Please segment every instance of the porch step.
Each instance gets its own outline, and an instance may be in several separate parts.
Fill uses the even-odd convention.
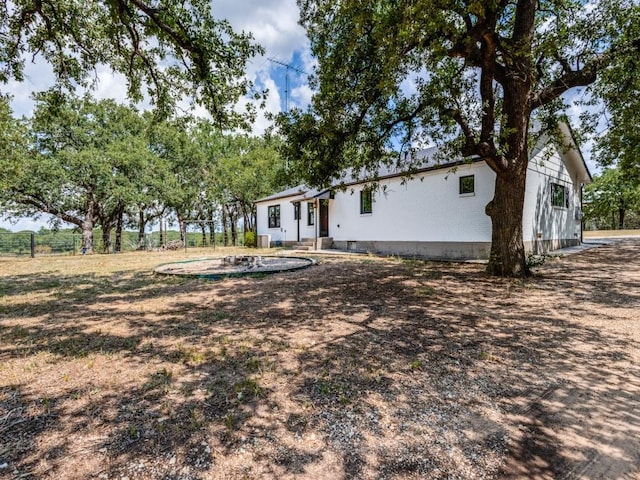
[[[317,239],[317,244],[315,239],[311,238],[303,238],[293,246],[294,249],[299,250],[309,251],[319,249],[325,249],[330,248],[333,242],[332,237],[321,237]]]

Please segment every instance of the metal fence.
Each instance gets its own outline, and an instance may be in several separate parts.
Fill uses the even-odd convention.
[[[18,232],[19,233],[0,232],[0,256],[21,256],[60,255],[82,255],[82,234],[61,232],[53,233]],[[180,233],[176,231],[166,231],[161,242],[159,232],[146,233],[141,242],[137,232],[126,231],[122,233],[120,252],[161,249],[168,244],[176,245],[180,240]],[[219,246],[223,244],[223,233],[217,232],[213,242],[209,235],[204,240],[200,232],[187,232],[186,245],[181,244],[183,248],[198,248]],[[116,242],[115,234],[110,236],[108,249],[105,246],[101,233],[94,233],[94,252],[114,253]],[[239,234],[236,246],[243,245],[243,235]]]

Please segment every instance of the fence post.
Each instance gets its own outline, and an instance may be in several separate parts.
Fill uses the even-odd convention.
[[[36,233],[32,232],[30,234],[30,242],[31,258],[35,258],[35,249],[36,245],[35,240],[35,234]]]

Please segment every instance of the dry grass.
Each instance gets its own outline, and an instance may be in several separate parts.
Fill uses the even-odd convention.
[[[597,230],[595,231],[584,231],[583,234],[584,238],[588,239],[593,238],[621,237],[640,236],[640,230]]]
[[[154,276],[150,270],[159,263],[211,255],[211,251],[173,252],[0,260],[0,468],[0,478],[135,478],[171,479],[274,478],[621,478],[638,474],[640,373],[638,365],[640,268],[635,255],[639,244],[630,241],[554,261],[541,268],[539,277],[526,281],[486,278],[480,265],[448,264],[371,257],[321,258],[315,268],[263,277],[211,281]]]

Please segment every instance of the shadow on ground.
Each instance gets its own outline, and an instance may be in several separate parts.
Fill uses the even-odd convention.
[[[640,308],[640,268],[635,261],[636,242],[623,242],[544,265],[538,277],[525,281],[486,278],[480,266],[376,259],[325,260],[311,269],[257,279],[198,280],[157,277],[145,272],[120,272],[111,276],[47,274],[3,277],[0,286],[0,373],[0,462],[9,465],[0,475],[67,478],[274,478],[488,478],[632,478],[640,464],[640,381],[636,339],[608,325],[634,321],[633,312]]]

